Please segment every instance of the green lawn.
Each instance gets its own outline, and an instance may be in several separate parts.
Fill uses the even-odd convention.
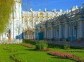
[[[21,62],[75,62],[75,61],[67,59],[64,59],[57,57],[52,56],[47,54],[47,52],[39,51],[35,51],[31,48],[29,48],[19,45],[5,45],[7,44],[3,45],[4,44],[0,45],[0,62],[16,62],[14,60],[9,57],[11,56],[15,55],[14,56],[17,60],[21,60]],[[57,48],[58,49],[54,48],[53,50],[57,50],[70,53],[74,54],[82,58],[83,60],[84,58],[84,56],[83,58],[84,54],[84,50],[77,49],[65,50]]]

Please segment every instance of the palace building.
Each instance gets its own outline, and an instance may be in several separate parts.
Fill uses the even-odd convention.
[[[57,41],[61,41],[65,40],[70,41],[83,41],[84,39],[84,5],[80,7],[74,6],[76,7],[74,7],[70,10],[68,10],[64,13],[58,16],[51,19],[45,21],[36,25],[36,31],[37,35],[36,33],[37,37],[35,38],[40,40],[44,39]]]
[[[39,11],[33,11],[31,8],[30,11],[23,11],[22,14],[23,19],[22,17],[23,21],[23,23],[24,33],[25,31],[24,35],[24,39],[36,39],[36,25],[37,25],[43,22],[58,16],[62,14],[63,14],[62,10],[58,11],[52,10],[54,11],[47,11],[46,8],[43,12],[40,8]]]
[[[62,41],[62,40],[75,41],[84,40],[84,5],[83,5],[80,7],[75,6],[70,10],[68,10],[64,11],[60,9],[61,10],[55,10],[55,9],[51,11],[50,11],[46,9],[44,11],[40,9],[37,11],[33,11],[35,10],[30,9],[30,11],[22,11],[21,2],[21,0],[15,0],[14,8],[13,6],[14,11],[10,16],[10,22],[6,30],[3,34],[0,35],[0,43],[3,43],[7,41],[10,42],[14,43],[18,43],[22,42],[23,39],[41,40],[45,40],[43,39],[47,40]]]

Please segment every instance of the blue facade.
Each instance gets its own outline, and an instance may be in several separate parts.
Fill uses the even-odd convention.
[[[38,34],[38,38],[39,40],[43,40],[44,38],[44,33],[43,32],[39,32]]]
[[[39,32],[37,33],[36,34],[36,39],[39,40],[43,40],[44,38],[44,32]]]

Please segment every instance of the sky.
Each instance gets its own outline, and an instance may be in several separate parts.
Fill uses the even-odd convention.
[[[81,6],[84,2],[84,0],[22,0],[22,9],[25,11],[30,10],[28,9],[32,8],[32,10],[38,11],[39,9],[44,10],[46,8],[48,10],[56,9],[57,10],[63,9],[64,10],[71,9],[72,7],[78,5],[76,6]]]

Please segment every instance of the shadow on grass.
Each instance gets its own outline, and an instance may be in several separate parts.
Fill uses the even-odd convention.
[[[33,48],[28,48],[30,49],[26,49],[24,50],[31,51],[40,51]]]
[[[84,50],[73,50],[69,51],[65,51],[68,52],[73,52],[84,53]]]
[[[26,49],[24,50],[31,51],[42,52],[47,52],[44,50],[40,50],[33,48],[29,48],[31,49]]]
[[[63,59],[65,58],[63,58],[58,56],[54,56],[50,58],[52,58]]]

